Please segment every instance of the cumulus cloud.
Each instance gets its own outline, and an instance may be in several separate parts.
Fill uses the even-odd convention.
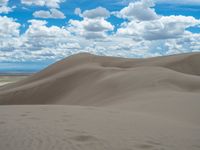
[[[190,5],[200,5],[200,1],[198,0],[155,0],[156,3],[160,3],[171,4],[175,4]]]
[[[75,8],[74,12],[76,16],[77,15],[80,15],[81,17],[81,9],[79,8]]]
[[[26,5],[30,5],[28,6],[32,5],[41,6],[45,6],[51,8],[59,8],[60,3],[64,2],[66,0],[21,0],[21,3]]]
[[[90,39],[94,39],[105,38],[107,34],[105,33],[108,31],[112,31],[114,28],[114,26],[109,22],[105,19],[110,15],[109,11],[104,8],[100,7],[98,7],[98,8],[90,10],[86,10],[82,14],[80,9],[75,9],[75,14],[77,14],[83,18],[84,19],[80,21],[78,20],[71,20],[69,21],[70,27],[70,31],[74,32],[75,34],[83,36],[86,38]]]
[[[46,27],[47,21],[41,20],[30,20],[27,22],[31,23],[31,24],[27,30],[26,29],[25,35],[29,37],[47,37],[51,38],[56,37],[54,38],[59,37],[63,37],[63,38],[68,36],[69,34],[69,32],[63,28],[60,28],[56,26],[47,27],[47,25]]]
[[[135,42],[129,38],[121,37],[114,35],[107,35],[107,40],[96,40],[93,38],[88,39],[83,37],[80,35],[74,35],[69,27],[65,27],[51,26],[47,27],[47,21],[41,20],[28,20],[30,24],[26,32],[21,35],[17,31],[17,34],[13,34],[12,40],[3,40],[5,46],[1,46],[2,50],[4,50],[4,53],[0,53],[0,62],[7,61],[12,62],[35,61],[33,62],[42,61],[52,60],[54,61],[75,53],[82,52],[89,52],[95,54],[106,55],[121,56],[128,57],[126,56],[135,57],[141,57],[147,55],[148,47],[144,42]],[[101,32],[87,32],[86,36],[90,37],[96,36],[102,36]],[[16,20],[11,20],[14,24],[18,25],[14,28],[18,31],[20,25],[14,21]],[[13,30],[13,25],[9,27]],[[14,32],[9,32],[8,35],[9,35]]]
[[[159,17],[156,13],[154,9],[152,7],[156,6],[155,5],[152,0],[140,0],[142,1],[138,1],[130,3],[129,4],[128,6],[124,8],[119,12],[115,13],[118,17],[130,19],[132,20],[133,19],[144,21],[145,20],[154,20],[158,18]]]
[[[0,6],[0,13],[3,13],[7,14],[12,11],[12,8],[5,6]]]
[[[57,9],[50,9],[50,11],[46,11],[42,10],[34,12],[33,15],[34,17],[39,18],[49,18],[58,19],[62,19],[66,18],[64,14],[60,11]]]
[[[85,30],[82,32],[86,31],[91,32],[99,32],[113,30],[113,26],[111,25],[112,24],[103,19],[86,19],[88,18],[84,19],[83,21],[74,20],[70,20],[70,24],[76,28],[78,28],[80,30]]]
[[[101,7],[97,7],[97,8],[89,10],[84,11],[82,15],[84,18],[88,18],[92,19],[97,18],[106,18],[110,17],[110,12],[105,8]]]
[[[21,3],[27,5],[45,6],[51,9],[47,11],[46,10],[42,10],[36,11],[33,13],[33,16],[36,18],[49,18],[58,19],[62,19],[66,18],[64,14],[64,13],[57,9],[60,7],[60,3],[64,2],[66,0],[21,0]]]
[[[25,45],[28,46],[27,49],[34,50],[38,51],[45,47],[55,47],[58,43],[62,43],[64,40],[66,43],[67,38],[70,34],[68,31],[63,28],[62,28],[55,26],[48,27],[46,26],[47,22],[46,21],[38,20],[29,20],[30,25],[28,29],[26,31],[23,36],[26,40],[26,41]]]
[[[0,53],[0,62],[6,61],[10,62],[15,61],[13,62],[34,61],[34,62],[41,61],[54,60],[60,59],[75,52],[79,50],[80,46],[77,38],[73,38],[69,31],[64,27],[60,27],[54,26],[47,27],[47,22],[43,20],[29,20],[29,26],[27,30],[23,34],[19,34],[19,30],[20,25],[10,18],[2,17],[0,20],[5,22],[4,25],[0,24],[0,29],[4,26],[4,29],[0,30],[0,51],[5,51],[2,53]],[[3,33],[6,31],[8,33]]]
[[[7,5],[7,4],[9,0],[0,0],[0,5]]]
[[[123,24],[121,28],[118,29],[117,34],[132,36],[134,37],[132,38],[138,38],[148,40],[159,40],[164,39],[177,38],[182,36],[186,33],[186,29],[189,27],[200,25],[200,20],[195,19],[194,17],[178,16],[163,16],[156,20],[139,22],[134,21],[134,20]]]
[[[20,39],[20,31],[19,29],[21,25],[14,20],[15,19],[9,18],[5,16],[4,17],[0,16],[0,61],[4,60],[6,61],[7,59],[7,62],[9,58],[12,55],[8,55],[10,56],[8,57],[5,57],[9,54],[14,50],[15,50],[16,47],[21,45],[22,43],[22,41]],[[14,59],[15,61],[17,60],[15,59]]]
[[[8,4],[9,0],[0,0],[0,13],[8,14],[8,13],[12,11],[15,7],[8,7]]]
[[[15,37],[19,36],[19,30],[20,24],[16,22],[15,21],[13,18],[9,18],[5,16],[0,16],[0,23],[1,21],[0,26],[0,38],[11,37]]]
[[[107,21],[103,19],[91,19],[83,18],[85,19],[81,21],[75,20],[71,20],[69,21],[70,27],[70,31],[75,33],[76,35],[80,35],[90,39],[94,39],[105,38],[107,34],[106,35],[106,31],[110,31],[114,29],[114,26],[110,23]]]
[[[181,38],[177,39],[173,39],[165,41],[165,44],[164,45],[168,51],[167,50],[166,54],[174,54],[186,52],[196,52],[200,50],[200,34],[198,34],[189,32]]]

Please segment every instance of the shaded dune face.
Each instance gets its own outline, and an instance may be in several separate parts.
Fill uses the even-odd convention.
[[[79,105],[94,106],[117,105],[138,100],[165,99],[165,100],[186,97],[197,99],[200,95],[200,53],[183,54],[179,55],[161,57],[144,59],[134,59],[120,58],[97,56],[85,53],[71,56],[50,66],[44,70],[22,81],[0,87],[0,104],[56,104]]]

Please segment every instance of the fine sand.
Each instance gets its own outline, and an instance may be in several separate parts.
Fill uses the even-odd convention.
[[[50,66],[44,70],[21,81],[0,87],[0,129],[0,150],[200,150],[200,53],[194,53],[152,58],[144,59],[133,59],[106,57],[95,56],[86,53],[71,56]]]

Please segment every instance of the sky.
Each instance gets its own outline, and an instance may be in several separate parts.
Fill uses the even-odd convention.
[[[33,72],[38,71],[51,64],[70,55],[82,52],[88,52],[93,54],[132,58],[141,58],[152,57],[200,51],[200,0],[91,0],[4,0],[0,0],[0,72]]]

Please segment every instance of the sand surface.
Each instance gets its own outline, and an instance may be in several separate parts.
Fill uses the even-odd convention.
[[[101,57],[88,54],[80,54],[72,56],[61,61],[30,77],[18,82],[0,87],[0,128],[0,150],[66,150],[155,150],[200,150],[200,60],[200,53],[191,53],[171,56],[143,59],[132,59],[105,57]]]
[[[29,76],[27,75],[1,75],[0,73],[0,86],[1,86],[11,83],[17,82],[26,78],[27,77]]]

